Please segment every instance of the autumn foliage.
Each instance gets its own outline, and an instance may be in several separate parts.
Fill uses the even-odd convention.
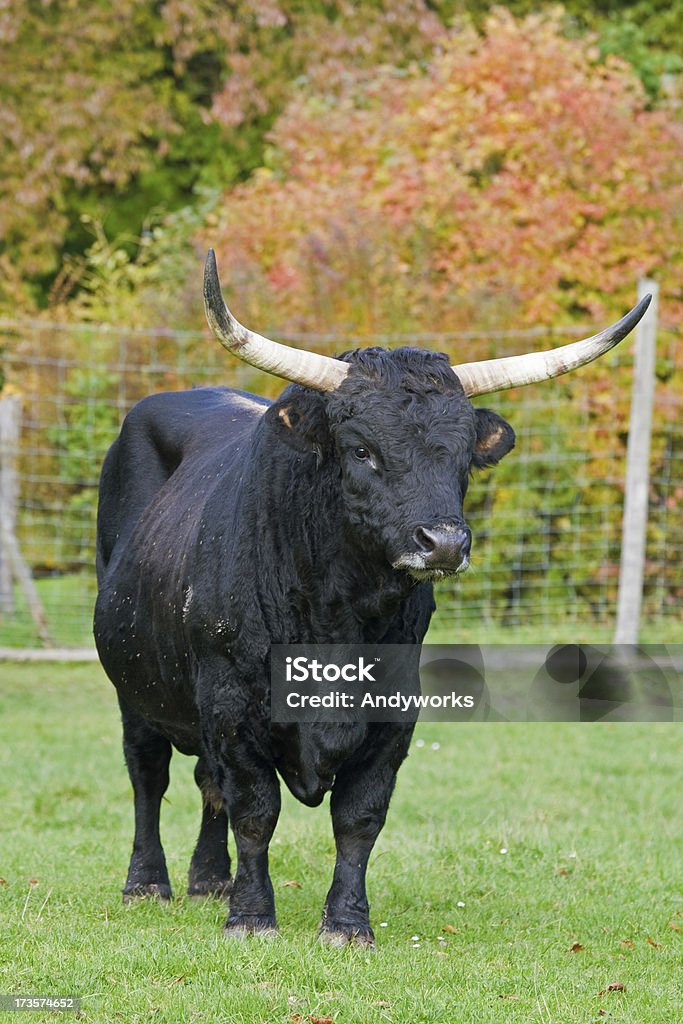
[[[226,196],[218,222],[205,237],[217,242],[219,260],[240,310],[260,325],[363,333],[515,325],[609,318],[631,304],[636,277],[653,273],[661,282],[668,318],[682,315],[680,169],[683,159],[681,126],[668,111],[647,109],[644,90],[630,67],[613,57],[602,63],[591,39],[568,39],[561,33],[559,15],[531,16],[521,22],[497,8],[482,38],[469,28],[445,33],[431,60],[400,70],[390,66],[356,70],[314,95],[302,88],[273,129],[266,167]]]

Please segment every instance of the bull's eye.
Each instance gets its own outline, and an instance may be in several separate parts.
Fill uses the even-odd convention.
[[[371,454],[368,448],[361,446],[355,448],[353,453],[356,460],[361,461],[366,461],[371,458]]]

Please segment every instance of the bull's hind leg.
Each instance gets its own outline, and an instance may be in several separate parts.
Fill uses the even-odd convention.
[[[172,752],[171,743],[147,723],[140,714],[120,700],[123,728],[123,745],[125,758],[134,792],[135,824],[134,844],[126,883],[123,892],[124,903],[138,896],[152,896],[169,901],[172,893],[159,831],[160,804],[169,782],[169,764]]]
[[[188,881],[188,895],[193,896],[213,896],[221,898],[227,897],[233,887],[227,845],[228,818],[223,808],[223,800],[209,773],[204,760],[200,758],[195,768],[195,780],[202,794],[203,802],[201,828],[190,866]]]

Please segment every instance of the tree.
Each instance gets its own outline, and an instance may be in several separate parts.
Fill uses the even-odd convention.
[[[300,91],[274,127],[267,165],[226,197],[218,228],[210,230],[242,311],[261,326],[372,331],[484,327],[490,324],[552,322],[573,317],[604,319],[628,305],[637,275],[658,274],[668,317],[680,318],[680,172],[683,144],[680,125],[667,110],[648,110],[644,90],[630,67],[613,57],[603,63],[592,39],[566,39],[558,16],[531,16],[519,22],[500,8],[488,21],[483,38],[471,30],[453,31],[429,64],[349,74],[336,93]]]
[[[330,72],[334,60],[341,75],[346,59],[371,65],[385,51],[399,61],[423,54],[440,26],[421,0],[370,4],[361,12],[352,3],[306,3],[301,0],[237,0],[229,5],[217,0],[152,2],[148,0],[43,0],[7,0],[0,14],[4,74],[0,86],[0,261],[2,276],[0,303],[13,308],[45,303],[66,256],[84,253],[92,241],[86,224],[97,221],[133,257],[141,233],[174,210],[194,202],[197,189],[225,187],[247,176],[262,161],[263,137],[287,99],[290,83],[307,70],[314,44]]]

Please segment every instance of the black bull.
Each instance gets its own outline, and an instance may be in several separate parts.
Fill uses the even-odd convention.
[[[471,538],[462,507],[471,469],[496,464],[514,445],[513,429],[495,413],[473,407],[443,355],[406,348],[390,352],[372,348],[342,357],[351,369],[337,388],[324,392],[291,384],[276,403],[221,387],[152,396],[130,411],[103,467],[98,520],[98,597],[95,615],[96,642],[103,666],[117,688],[123,721],[124,750],[135,796],[135,840],[123,898],[152,894],[167,899],[172,895],[159,832],[160,803],[166,789],[172,747],[198,758],[194,775],[203,797],[201,828],[189,869],[189,893],[231,895],[227,934],[268,933],[276,928],[273,890],[268,871],[268,848],[280,811],[279,774],[297,799],[314,807],[329,790],[336,849],[334,876],[323,911],[321,934],[329,942],[373,944],[364,879],[369,855],[384,823],[397,772],[409,746],[413,726],[396,724],[276,725],[269,720],[269,651],[272,643],[421,643],[434,608],[432,580],[467,567]],[[228,822],[234,834],[238,866],[233,883],[227,849]]]
[[[271,643],[421,642],[434,607],[430,579],[467,564],[470,536],[462,515],[470,468],[496,463],[514,444],[513,430],[497,415],[471,406],[444,356],[407,349],[391,353],[370,349],[351,357],[353,370],[338,390],[326,396],[293,384],[275,404],[222,387],[153,396],[132,409],[104,464],[99,513],[96,637],[102,663],[118,689],[123,721],[125,754],[135,794],[135,842],[124,894],[172,895],[159,834],[159,805],[166,788],[172,747],[199,757],[195,777],[204,797],[203,822],[189,872],[190,893],[227,893],[231,882],[226,843],[228,820],[234,833],[238,859],[226,929],[241,932],[276,928],[273,892],[268,873],[268,847],[280,809],[278,771],[298,800],[317,806],[329,789],[338,860],[323,916],[323,930],[329,938],[372,942],[364,883],[367,860],[384,821],[398,769],[407,752],[413,726],[389,724],[277,726],[269,720],[269,650]]]

